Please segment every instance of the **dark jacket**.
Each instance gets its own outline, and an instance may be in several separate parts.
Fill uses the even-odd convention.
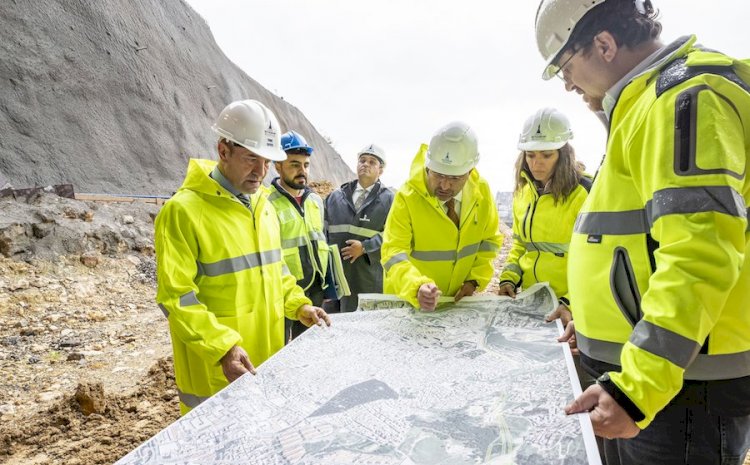
[[[380,261],[380,251],[385,223],[394,198],[394,193],[377,181],[373,186],[360,210],[356,212],[352,198],[353,194],[357,187],[358,179],[344,184],[328,196],[325,205],[326,226],[329,244],[338,244],[339,250],[347,246],[346,240],[352,239],[362,241],[365,253],[352,264],[347,261],[343,261],[344,272],[351,290],[351,295],[341,299],[341,312],[356,311],[359,293],[381,293],[383,288],[383,271]]]

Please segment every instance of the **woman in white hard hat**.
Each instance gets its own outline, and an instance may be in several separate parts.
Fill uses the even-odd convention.
[[[565,326],[571,318],[567,281],[567,251],[575,220],[591,186],[591,179],[582,173],[582,165],[576,162],[574,151],[569,141],[573,136],[568,119],[560,112],[553,108],[542,108],[527,119],[519,138],[518,148],[521,152],[516,163],[516,181],[513,204],[513,244],[500,277],[499,294],[514,297],[519,286],[527,287],[538,282],[548,282],[559,298],[559,304],[555,312],[545,317],[549,321],[560,317]]]

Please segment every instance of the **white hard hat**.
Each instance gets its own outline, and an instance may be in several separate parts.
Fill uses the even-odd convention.
[[[477,138],[474,132],[468,124],[461,122],[452,122],[437,131],[430,141],[425,164],[428,169],[447,176],[460,176],[467,173],[476,166],[479,158]]]
[[[537,46],[546,64],[542,77],[545,80],[551,79],[559,69],[552,63],[567,44],[573,30],[577,24],[589,10],[606,0],[542,0],[537,11],[535,27]]]
[[[284,161],[287,157],[280,144],[280,129],[278,121],[274,114],[264,105],[260,102],[255,100],[243,100],[230,103],[223,109],[212,128],[218,135],[246,148],[257,155],[272,161]]]
[[[369,144],[361,149],[357,155],[357,159],[362,155],[366,154],[371,155],[379,159],[382,164],[386,164],[386,160],[385,151],[381,147],[375,144]]]
[[[556,150],[564,146],[573,136],[569,121],[566,116],[559,111],[553,108],[544,108],[539,110],[525,121],[521,134],[519,136],[518,149],[524,151],[533,151]]]

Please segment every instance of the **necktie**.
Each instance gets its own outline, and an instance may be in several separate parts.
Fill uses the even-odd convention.
[[[456,226],[458,229],[459,225],[459,218],[457,213],[455,209],[455,198],[450,198],[445,204],[447,208],[447,215]]]
[[[238,196],[237,197],[241,202],[246,207],[251,210],[252,210],[251,202],[249,197],[245,194],[241,193],[236,195]]]
[[[362,189],[362,192],[355,203],[354,204],[355,210],[359,211],[364,203],[366,199],[368,194],[367,190]]]

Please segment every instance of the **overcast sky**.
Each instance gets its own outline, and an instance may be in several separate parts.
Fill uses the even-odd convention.
[[[573,147],[590,172],[595,172],[605,148],[606,134],[600,122],[586,108],[578,95],[565,93],[561,80],[542,81],[540,77],[544,63],[535,46],[533,24],[538,1],[456,0],[186,0],[206,20],[224,53],[256,81],[299,108],[322,134],[329,137],[347,164],[354,168],[358,149],[372,141],[385,148],[389,160],[382,180],[388,185],[398,187],[406,180],[410,163],[421,142],[427,143],[436,129],[453,120],[467,121],[477,132],[480,150],[479,172],[488,180],[493,190],[510,191],[513,187],[513,162],[517,156],[516,143],[523,121],[539,107],[555,106],[570,118],[574,132]],[[653,0],[660,13],[665,43],[682,35],[694,33],[702,44],[737,57],[750,57],[749,0]]]

